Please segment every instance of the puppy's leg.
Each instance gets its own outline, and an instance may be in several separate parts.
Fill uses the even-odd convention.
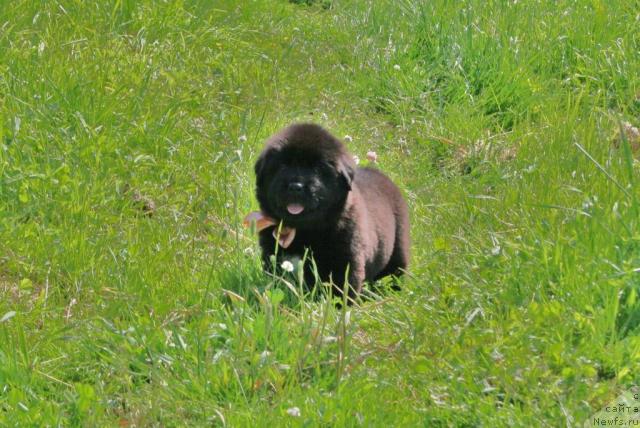
[[[361,292],[365,277],[365,266],[364,259],[360,256],[352,256],[350,262],[347,266],[343,266],[335,268],[332,273],[333,289],[334,296],[343,297],[345,289],[347,290],[347,304],[350,305],[354,303]]]
[[[261,248],[261,256],[263,268],[267,272],[274,272],[274,264],[271,257],[275,255],[276,247],[276,242],[273,236],[272,232],[273,228],[268,228],[259,232],[259,244]]]
[[[364,260],[358,260],[353,262],[353,270],[349,274],[349,294],[348,294],[350,301],[349,303],[353,303],[362,291],[362,287],[365,279],[365,275]]]
[[[393,275],[397,277],[401,276],[408,265],[408,252],[401,248],[396,247],[387,265],[374,279],[374,282],[384,277],[389,275]]]

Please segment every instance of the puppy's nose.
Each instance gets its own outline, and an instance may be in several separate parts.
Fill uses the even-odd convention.
[[[292,192],[298,193],[302,192],[302,191],[304,187],[302,183],[298,182],[290,182],[288,186],[288,190]]]

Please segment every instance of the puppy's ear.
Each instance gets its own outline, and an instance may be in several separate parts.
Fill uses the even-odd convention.
[[[267,149],[262,152],[259,157],[254,166],[254,169],[256,177],[256,181],[259,186],[264,180],[264,175],[269,157],[272,151],[271,149]]]
[[[347,154],[344,154],[338,163],[337,168],[340,175],[343,179],[345,183],[348,190],[352,190],[352,182],[354,178],[355,174],[356,167],[355,163],[351,157]]]

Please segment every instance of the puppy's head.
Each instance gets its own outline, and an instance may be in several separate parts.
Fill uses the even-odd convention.
[[[336,212],[342,208],[352,184],[356,167],[352,158],[340,141],[318,125],[310,124],[295,124],[269,138],[255,166],[257,189],[257,197],[263,212],[271,217],[281,220],[288,226],[300,228],[317,228],[329,219],[334,218]]]

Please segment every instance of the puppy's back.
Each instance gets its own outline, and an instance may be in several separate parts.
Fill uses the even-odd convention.
[[[378,208],[380,204],[386,205],[390,205],[396,215],[403,215],[407,216],[407,210],[405,201],[399,189],[388,177],[378,170],[370,167],[366,167],[357,169],[354,180],[354,184],[361,192],[367,204],[372,204]]]

